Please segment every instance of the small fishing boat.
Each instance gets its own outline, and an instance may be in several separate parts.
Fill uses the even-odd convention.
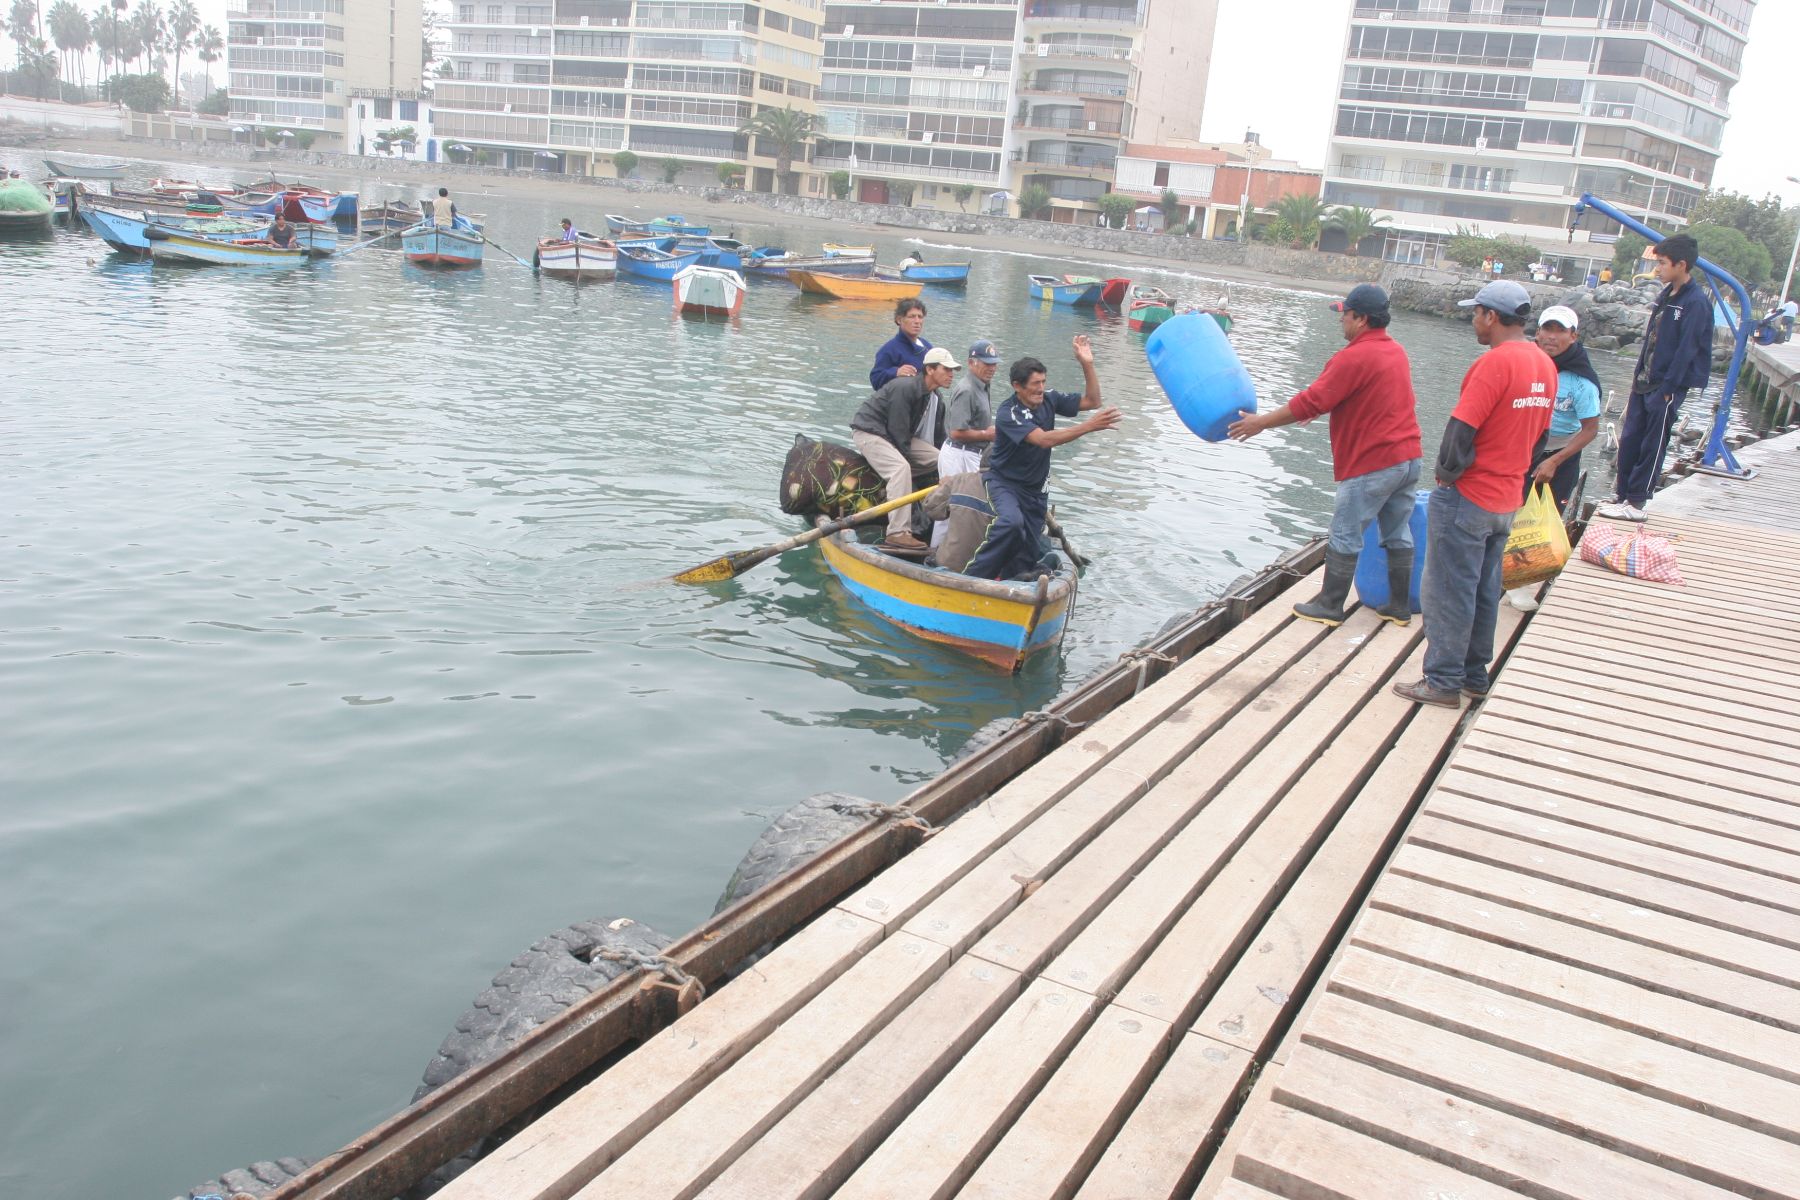
[[[296,245],[313,257],[327,257],[333,255],[338,248],[339,232],[333,224],[326,222],[297,222],[293,224]]]
[[[1100,303],[1116,309],[1121,308],[1124,304],[1131,282],[1128,278],[1114,278],[1103,281],[1100,299]]]
[[[55,160],[44,157],[43,162],[53,175],[66,178],[115,180],[123,178],[127,169],[126,164],[78,164],[68,160]]]
[[[623,248],[628,246],[653,249],[667,252],[675,250],[679,238],[673,235],[653,235],[637,233],[618,236],[612,239],[617,247]]]
[[[1227,309],[1220,307],[1207,308],[1202,307],[1192,310],[1211,316],[1218,324],[1222,332],[1229,334],[1234,326],[1233,318]]]
[[[146,257],[150,255],[149,227],[154,223],[163,228],[216,239],[249,241],[265,239],[270,223],[265,219],[250,219],[188,216],[180,214],[131,213],[88,202],[82,205],[79,214],[88,227],[112,248],[126,254]]]
[[[736,317],[741,309],[746,289],[744,278],[737,272],[721,268],[695,264],[685,268],[675,275],[672,282],[675,311],[685,315]]]
[[[265,242],[240,242],[197,236],[160,226],[152,226],[149,231],[150,256],[156,261],[171,261],[185,264],[290,268],[305,263],[311,257],[303,247],[282,248]]]
[[[56,207],[52,197],[37,183],[20,178],[0,179],[0,233],[40,233],[51,229]]]
[[[579,232],[577,241],[566,241],[559,236],[540,239],[533,257],[533,266],[546,275],[557,278],[604,281],[614,279],[617,269],[618,251],[614,243],[585,232]]]
[[[955,263],[933,264],[916,263],[901,269],[899,273],[901,278],[925,283],[949,286],[960,286],[966,284],[971,267],[970,263]]]
[[[58,177],[45,181],[42,186],[53,207],[53,219],[67,225],[73,218],[79,207],[79,197],[84,190],[84,186],[80,180],[64,177]]]
[[[798,269],[816,274],[830,274],[848,277],[866,277],[872,275],[876,266],[874,256],[802,256],[783,254],[763,257],[754,257],[744,263],[744,274],[763,277],[788,279],[790,270]]]
[[[421,212],[402,201],[389,201],[361,209],[358,214],[359,230],[365,235],[378,234],[404,230],[421,221]]]
[[[406,260],[418,266],[451,269],[475,268],[481,265],[485,240],[477,230],[463,227],[462,218],[458,218],[458,225],[445,226],[423,221],[402,232],[401,239]]]
[[[706,236],[711,232],[709,227],[689,225],[681,215],[672,214],[646,221],[639,221],[617,214],[607,213],[604,220],[614,234],[644,233],[648,234]]]
[[[173,215],[219,216],[224,210],[222,204],[200,203],[165,194],[115,188],[107,202],[126,211],[151,212]]]
[[[667,282],[672,281],[677,273],[690,266],[699,264],[700,251],[673,252],[638,246],[623,246],[618,249],[617,269],[630,276]]]
[[[300,192],[296,198],[302,211],[308,219],[316,222],[354,219],[357,215],[358,193],[315,194]]]
[[[700,264],[740,272],[744,265],[744,255],[750,252],[750,246],[736,239],[727,237],[697,237],[689,235],[676,238],[673,248],[678,251],[697,249],[701,252]]]
[[[893,301],[918,296],[923,290],[923,283],[867,277],[857,277],[810,270],[789,269],[789,277],[802,291],[847,300]]]
[[[846,590],[882,618],[914,634],[973,655],[1005,671],[1017,673],[1030,655],[1060,644],[1078,588],[1072,566],[1066,565],[1034,581],[986,581],[882,554],[873,543],[861,542],[852,528],[818,540],[823,560]]]
[[[1054,276],[1040,275],[1028,275],[1028,294],[1034,299],[1069,305],[1088,305],[1098,303],[1103,283],[1097,279],[1069,282]]]
[[[856,245],[829,243],[824,243],[821,248],[821,253],[828,257],[851,256],[865,256],[873,258],[876,250],[872,244]]]
[[[1129,327],[1132,331],[1148,332],[1174,316],[1174,298],[1162,289],[1146,285],[1136,285],[1130,290],[1127,307],[1127,316]]]

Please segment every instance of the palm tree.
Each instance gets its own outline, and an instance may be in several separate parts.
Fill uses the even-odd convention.
[[[37,34],[37,12],[34,0],[13,0],[7,19],[11,38],[15,43],[19,69],[25,70],[31,41]]]
[[[144,73],[159,73],[161,64],[156,62],[165,31],[165,25],[161,8],[152,0],[141,0],[130,22],[141,48],[142,55],[152,61],[146,64],[147,69]]]
[[[1280,218],[1285,220],[1292,233],[1292,244],[1297,248],[1311,248],[1315,246],[1320,235],[1322,220],[1325,214],[1325,206],[1318,196],[1305,194],[1291,194],[1280,199],[1275,207]]]
[[[168,15],[168,33],[174,54],[173,73],[173,93],[176,107],[180,108],[180,65],[182,52],[201,25],[199,14],[191,0],[176,0]]]
[[[798,111],[788,106],[781,109],[764,108],[742,122],[737,131],[741,135],[753,136],[773,144],[775,149],[776,167],[780,190],[788,194],[797,194],[797,177],[791,166],[795,157],[804,152],[807,142],[822,129],[818,115]]]
[[[222,58],[224,45],[221,33],[213,25],[206,25],[198,33],[195,38],[196,57],[206,65],[207,96],[211,95],[214,89],[211,83],[210,66]]]
[[[1379,226],[1389,223],[1390,218],[1375,213],[1372,209],[1353,205],[1338,207],[1332,210],[1328,221],[1332,226],[1343,231],[1347,239],[1346,253],[1353,257],[1357,256],[1360,243],[1376,232]]]
[[[56,0],[48,12],[47,21],[52,40],[63,59],[62,77],[67,78],[72,56],[85,49],[91,41],[87,15],[70,0]]]
[[[37,86],[37,99],[46,100],[45,87],[58,76],[58,60],[56,54],[52,52],[48,42],[41,37],[32,37],[29,42],[21,42],[19,54],[19,69],[35,78]]]

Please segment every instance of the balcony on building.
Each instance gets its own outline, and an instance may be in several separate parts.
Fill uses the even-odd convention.
[[[1012,152],[1012,161],[1026,171],[1048,171],[1061,176],[1091,179],[1111,179],[1116,171],[1117,153],[1097,153],[1095,146],[1064,142],[1041,141],[1031,143]]]
[[[1028,28],[1064,26],[1074,29],[1091,29],[1107,26],[1138,28],[1144,24],[1147,5],[1141,0],[1027,0],[1023,6],[1022,18]]]
[[[1022,103],[1012,122],[1013,128],[1026,132],[1059,132],[1071,138],[1088,138],[1116,143],[1125,131],[1125,117],[1121,111],[1065,105],[1033,105]]]

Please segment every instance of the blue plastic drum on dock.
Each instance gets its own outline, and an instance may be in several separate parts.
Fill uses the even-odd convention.
[[[1381,544],[1378,524],[1372,521],[1366,530],[1354,577],[1354,581],[1360,603],[1367,607],[1376,608],[1388,603],[1387,553]],[[1414,545],[1414,560],[1411,585],[1411,611],[1416,614],[1422,612],[1420,596],[1425,562],[1428,501],[1432,490],[1424,489],[1415,492],[1415,505],[1409,523]]]
[[[1254,384],[1214,317],[1190,311],[1163,322],[1148,339],[1146,348],[1150,365],[1180,419],[1191,431],[1211,443],[1226,440],[1228,426],[1243,412],[1254,412],[1257,406]]]

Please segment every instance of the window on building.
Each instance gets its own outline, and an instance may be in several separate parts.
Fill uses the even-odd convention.
[[[487,81],[499,81],[499,63],[485,63],[483,69],[483,79]]]
[[[402,122],[416,122],[419,118],[419,107],[417,101],[407,100],[398,101],[399,112],[398,117]]]

